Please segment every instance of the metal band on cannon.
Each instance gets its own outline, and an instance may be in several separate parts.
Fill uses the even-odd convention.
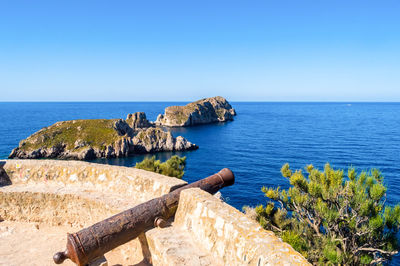
[[[197,187],[212,194],[224,187],[229,186],[234,184],[234,174],[228,168],[224,168],[218,173],[193,183],[186,185],[167,194],[138,205],[104,220],[73,234],[68,234],[67,246],[65,252],[58,252],[52,257],[55,263],[60,264],[66,259],[70,259],[78,265],[82,266],[105,254],[107,252],[137,237],[142,233],[150,229],[163,224],[164,222],[175,214],[179,201],[180,192],[185,189]]]

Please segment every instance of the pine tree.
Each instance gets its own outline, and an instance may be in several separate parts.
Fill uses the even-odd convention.
[[[165,175],[178,178],[182,178],[184,174],[184,169],[186,165],[186,157],[180,157],[176,155],[174,155],[169,159],[165,162],[161,163],[161,161],[155,159],[155,155],[150,158],[146,158],[141,162],[136,163],[135,167],[141,169],[154,172]]]
[[[289,164],[285,164],[281,170],[282,175],[288,179],[291,186],[286,190],[278,188],[263,187],[262,190],[271,201],[265,206],[260,205],[256,207],[257,219],[264,228],[273,231],[314,264],[324,265],[328,264],[339,265],[380,264],[388,260],[397,253],[398,243],[396,235],[400,227],[400,206],[385,206],[386,198],[386,188],[383,183],[383,177],[378,170],[363,171],[358,175],[354,169],[349,169],[346,177],[343,170],[333,170],[330,165],[326,164],[323,173],[309,164],[306,168],[306,177],[300,169],[294,172],[290,169]]]

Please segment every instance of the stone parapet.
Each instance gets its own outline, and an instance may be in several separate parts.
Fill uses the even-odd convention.
[[[197,188],[193,188],[181,192],[179,205],[175,217],[174,226],[180,227],[191,235],[195,241],[209,252],[215,257],[222,259],[225,265],[310,265],[307,261],[288,244],[276,237],[274,233],[263,229],[257,222],[250,219],[238,210],[205,192]]]
[[[143,202],[170,192],[173,189],[188,184],[181,180],[131,167],[127,167],[107,165],[77,161],[49,160],[7,160],[4,169],[11,180],[12,184],[45,183],[49,183],[54,182],[60,185],[76,185],[90,187],[98,191],[123,195],[127,196],[131,195],[134,202]]]

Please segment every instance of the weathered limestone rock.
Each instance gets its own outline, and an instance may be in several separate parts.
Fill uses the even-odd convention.
[[[186,150],[192,150],[197,148],[197,146],[191,143],[182,137],[180,136],[174,138],[170,132],[166,132],[159,128],[150,128],[139,130],[138,132],[132,140],[132,147],[136,153],[157,152],[163,151]]]
[[[114,128],[117,132],[119,136],[123,136],[125,135],[132,136],[134,133],[133,127],[132,129],[127,122],[128,121],[126,121],[122,119],[117,119],[119,120],[116,120],[113,126]]]
[[[152,123],[147,120],[146,115],[144,112],[135,112],[137,113],[129,114],[127,115],[126,121],[130,127],[134,129],[139,128],[145,128],[152,127],[153,125]]]
[[[233,116],[237,115],[235,111],[225,98],[218,96],[216,97],[208,98],[204,99],[194,102],[188,104],[184,106],[171,106],[166,108],[164,114],[160,114],[157,118],[156,123],[157,125],[173,127],[190,126],[201,124],[205,124],[219,122],[224,122],[229,120],[233,120]]]
[[[51,126],[42,129],[20,142],[19,146],[12,151],[8,158],[24,158],[28,159],[51,158],[89,160],[96,158],[126,157],[132,154],[153,152],[193,150],[198,148],[198,146],[181,137],[174,138],[170,132],[165,132],[159,128],[150,127],[151,123],[147,120],[144,113],[129,114],[127,120],[114,119],[77,120],[58,122]]]

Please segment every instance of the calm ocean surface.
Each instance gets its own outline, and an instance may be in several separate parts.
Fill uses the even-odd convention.
[[[310,163],[321,169],[327,161],[335,167],[346,168],[353,165],[357,169],[379,168],[385,176],[385,181],[388,187],[388,204],[400,203],[400,103],[258,103],[230,102],[238,114],[233,122],[176,129],[171,129],[175,137],[180,134],[201,147],[196,151],[176,153],[187,157],[187,167],[184,179],[190,182],[206,177],[227,166],[235,173],[236,181],[234,186],[222,189],[222,193],[227,202],[239,209],[244,205],[264,204],[266,200],[260,190],[262,186],[275,186],[288,187],[288,181],[280,175],[280,168],[286,162],[290,163],[292,168],[301,168]],[[139,111],[146,112],[148,119],[154,121],[158,113],[163,113],[165,107],[172,105],[181,105],[186,103],[160,102],[132,102],[102,103],[0,103],[0,159],[5,159],[18,142],[38,130],[61,120],[107,118],[125,118],[127,114]],[[142,160],[144,156],[118,159],[98,160],[94,162],[116,165],[134,166],[136,162]],[[164,160],[174,153],[158,153],[157,157]],[[397,255],[393,263],[400,262]]]

